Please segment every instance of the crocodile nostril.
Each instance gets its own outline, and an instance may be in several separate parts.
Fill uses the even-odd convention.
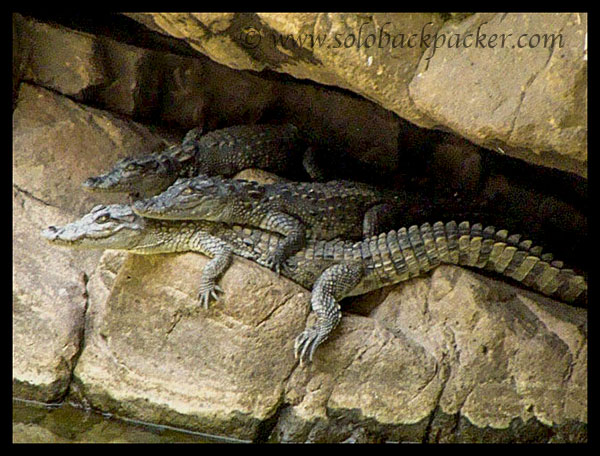
[[[85,187],[90,187],[94,186],[98,179],[95,177],[91,177],[87,179],[81,184]]]
[[[49,226],[48,228],[42,231],[42,233],[41,233],[44,238],[52,240],[52,239],[56,238],[56,233],[57,235],[58,229],[54,226]]]

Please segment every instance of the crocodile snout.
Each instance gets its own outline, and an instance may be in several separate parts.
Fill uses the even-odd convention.
[[[54,226],[49,226],[48,228],[42,231],[42,237],[43,237],[48,240],[52,240],[51,241],[56,239],[58,235],[58,230],[59,229]]]
[[[86,188],[93,188],[97,187],[98,183],[100,179],[97,177],[89,177],[89,178],[85,180],[82,184],[83,187]]]
[[[115,191],[115,187],[114,182],[110,176],[102,175],[87,178],[82,184],[84,190],[95,192],[106,192]]]

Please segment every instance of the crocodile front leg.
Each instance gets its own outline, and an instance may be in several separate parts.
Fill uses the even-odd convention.
[[[306,240],[306,231],[301,221],[294,217],[282,212],[276,211],[271,211],[265,215],[259,225],[260,228],[279,233],[285,236],[284,240],[266,257],[266,266],[275,271],[279,274],[282,266],[289,257],[304,247]]]
[[[226,242],[219,238],[202,231],[197,231],[191,240],[190,245],[193,251],[204,254],[212,258],[206,265],[203,270],[200,280],[200,287],[198,299],[203,308],[207,309],[211,298],[218,300],[217,292],[224,292],[216,283],[218,277],[222,275],[229,266],[232,260],[232,251]]]
[[[317,315],[317,321],[315,325],[304,330],[295,340],[295,356],[300,359],[301,364],[307,361],[311,363],[316,348],[327,339],[329,335],[341,320],[341,312],[339,301],[353,290],[363,277],[364,273],[364,267],[362,263],[356,262],[335,264],[324,271],[314,284],[311,297],[311,308]]]

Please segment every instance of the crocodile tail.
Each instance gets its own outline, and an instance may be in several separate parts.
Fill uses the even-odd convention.
[[[492,225],[485,228],[479,223],[472,225],[468,222],[457,223],[453,221],[447,223],[437,222],[432,227],[428,224],[421,225],[419,229],[422,239],[433,239],[438,262],[455,264],[493,271],[520,282],[526,286],[546,295],[554,297],[565,302],[573,302],[587,290],[587,283],[584,277],[576,274],[572,269],[566,269],[561,261],[553,260],[552,253],[543,253],[542,247],[534,245],[530,240],[521,240],[521,235],[509,235],[506,230],[497,230]]]

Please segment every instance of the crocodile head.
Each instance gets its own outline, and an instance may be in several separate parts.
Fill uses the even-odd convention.
[[[88,178],[82,185],[87,190],[95,192],[122,192],[135,193],[143,195],[153,195],[159,193],[167,188],[177,179],[179,167],[174,155],[176,145],[161,154],[136,158],[128,157],[121,160],[108,172],[102,175]]]
[[[139,215],[151,218],[171,220],[178,220],[182,219],[216,221],[233,223],[237,221],[235,215],[243,206],[252,204],[251,200],[260,198],[264,193],[261,186],[253,182],[231,179],[224,179],[218,176],[209,177],[202,175],[194,178],[177,180],[171,187],[161,194],[145,200],[136,201],[133,205],[133,210]]]
[[[136,246],[143,234],[145,220],[134,213],[129,205],[115,204],[106,206],[100,205],[96,206],[87,214],[78,220],[61,227],[50,226],[42,232],[42,236],[52,244],[84,249],[129,249]]]

